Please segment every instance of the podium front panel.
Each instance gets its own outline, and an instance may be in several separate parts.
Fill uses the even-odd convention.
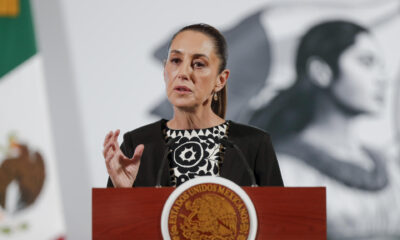
[[[303,239],[312,240],[326,239],[326,190],[322,187],[303,187],[299,188],[289,187],[243,187],[255,206],[258,218],[258,228],[257,239],[285,240],[294,239],[299,240]],[[164,204],[169,196],[175,188],[171,187],[160,188],[142,187],[134,188],[118,188],[92,189],[92,233],[93,239],[161,239],[161,216]]]

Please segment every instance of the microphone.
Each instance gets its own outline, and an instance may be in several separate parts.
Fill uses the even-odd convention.
[[[158,171],[156,185],[155,187],[158,188],[162,187],[161,184],[161,179],[164,166],[167,159],[168,154],[169,152],[169,148],[172,144],[175,141],[171,138],[166,144],[166,149],[164,153],[160,167]]]
[[[248,163],[245,156],[244,155],[240,148],[233,142],[223,138],[221,140],[220,138],[220,143],[226,147],[234,148],[238,153],[251,179],[252,185],[251,183],[251,187],[256,187],[258,186],[256,182],[255,176]]]

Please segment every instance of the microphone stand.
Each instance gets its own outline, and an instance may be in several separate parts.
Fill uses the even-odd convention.
[[[171,139],[166,143],[165,147],[166,146],[162,160],[161,165],[158,171],[156,185],[155,187],[157,188],[161,188],[161,179],[164,166],[167,159],[168,154],[169,152],[169,148],[172,144],[174,142],[173,139]]]
[[[244,155],[240,148],[234,143],[233,142],[226,139],[221,139],[220,142],[223,146],[234,148],[238,153],[240,158],[245,166],[246,170],[248,173],[251,179],[251,187],[256,187],[258,186],[256,182],[255,176],[248,163],[245,156]]]

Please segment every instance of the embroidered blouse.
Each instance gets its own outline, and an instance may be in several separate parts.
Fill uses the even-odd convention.
[[[225,147],[220,143],[220,139],[224,138],[227,139],[228,133],[229,122],[227,121],[219,125],[209,128],[201,129],[179,130],[171,129],[164,125],[164,134],[166,142],[170,141],[172,138],[172,144],[169,149],[168,157],[171,182],[173,186],[178,186],[183,183],[198,176],[212,175],[219,176],[219,169],[224,157]]]

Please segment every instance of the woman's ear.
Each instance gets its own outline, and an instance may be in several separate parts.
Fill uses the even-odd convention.
[[[329,87],[331,85],[333,77],[332,69],[331,68],[325,61],[318,57],[312,57],[308,59],[306,67],[307,67],[307,72],[310,78],[310,81],[315,85],[319,87],[324,89]]]
[[[214,89],[215,92],[217,92],[221,90],[226,84],[230,73],[230,70],[228,69],[223,70],[217,77],[217,80],[216,85]]]

